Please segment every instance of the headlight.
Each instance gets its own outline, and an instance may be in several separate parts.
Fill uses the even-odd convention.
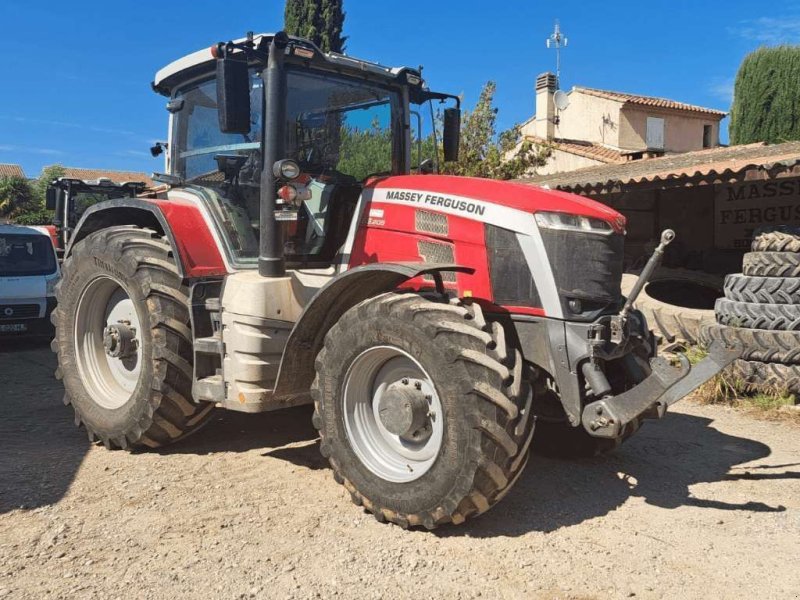
[[[54,277],[46,280],[46,296],[51,297],[55,296],[55,288],[58,281],[58,277]]]
[[[539,227],[557,230],[561,230],[608,235],[613,234],[613,227],[606,221],[601,219],[565,213],[551,212],[539,212],[534,215]]]
[[[296,179],[301,174],[301,170],[298,164],[292,160],[288,159],[283,159],[274,163],[273,168],[273,173],[275,176],[283,179],[289,181]]]

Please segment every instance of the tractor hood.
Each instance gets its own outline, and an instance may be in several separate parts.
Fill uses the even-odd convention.
[[[365,187],[365,195],[369,201],[410,205],[482,221],[523,233],[533,224],[533,215],[538,212],[557,212],[604,220],[619,234],[625,231],[625,218],[618,212],[600,203],[580,196],[521,183],[466,177],[439,175],[409,175],[405,176],[392,176],[369,181]]]

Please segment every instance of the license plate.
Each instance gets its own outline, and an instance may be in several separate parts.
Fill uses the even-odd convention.
[[[27,331],[27,325],[23,323],[17,324],[0,324],[0,332],[22,332]]]

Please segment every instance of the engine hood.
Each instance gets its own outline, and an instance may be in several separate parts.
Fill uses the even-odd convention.
[[[463,207],[464,217],[477,212],[480,217],[488,212],[505,221],[513,221],[514,213],[530,215],[543,211],[559,212],[601,219],[608,222],[618,233],[625,230],[625,217],[603,204],[580,196],[521,183],[478,178],[438,175],[407,175],[386,177],[369,181],[365,187],[365,191],[373,190],[376,200],[387,199],[396,199],[405,204],[416,204],[436,211],[438,207]],[[471,204],[466,200],[475,200],[476,204]]]

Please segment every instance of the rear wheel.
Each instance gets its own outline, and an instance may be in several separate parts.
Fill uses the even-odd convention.
[[[505,333],[499,323],[486,323],[479,307],[438,303],[413,294],[389,293],[363,302],[346,313],[326,336],[325,344],[316,361],[317,375],[312,390],[315,402],[314,424],[321,432],[321,452],[329,459],[335,478],[347,488],[354,502],[372,512],[379,521],[390,521],[400,525],[433,527],[450,522],[458,523],[489,509],[506,494],[526,465],[533,425],[530,408],[531,394],[519,351],[506,347]]]
[[[204,424],[213,408],[213,404],[196,404],[191,400],[192,368],[192,336],[190,326],[187,291],[181,283],[169,243],[153,231],[131,226],[109,228],[92,234],[77,244],[63,266],[63,277],[57,288],[58,304],[52,316],[57,331],[53,346],[58,355],[58,376],[63,377],[65,388],[65,402],[74,408],[76,424],[83,424],[91,441],[98,438],[108,447],[127,448],[139,446],[159,447],[181,439]]]

